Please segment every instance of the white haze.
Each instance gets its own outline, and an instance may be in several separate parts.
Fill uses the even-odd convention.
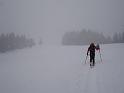
[[[80,30],[84,28],[86,29],[90,29],[94,31],[102,32],[106,35],[110,35],[114,32],[119,32],[124,31],[124,11],[123,13],[124,7],[124,0],[0,0],[0,32],[13,32],[17,33],[26,34],[27,36],[34,37],[37,39],[42,38],[44,42],[42,43],[47,44],[59,44],[61,43],[61,39],[64,33],[68,31]]]

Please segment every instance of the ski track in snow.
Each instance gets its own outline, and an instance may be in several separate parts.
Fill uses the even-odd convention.
[[[86,84],[89,85],[85,88],[87,88],[87,92],[85,93],[98,93],[97,90],[98,92],[97,86],[98,88],[96,77],[96,73],[95,68],[91,68],[93,69],[90,69],[88,73],[87,78],[88,83]]]
[[[89,67],[89,63],[86,67],[84,67],[82,71],[86,71],[87,72],[81,74],[85,74],[84,77],[81,78],[84,80],[83,84],[79,86],[80,91],[81,89],[80,93],[82,92],[83,93],[100,93],[100,86],[101,84],[99,82],[99,77],[96,75],[98,74],[96,68],[97,70],[96,66],[92,68]],[[80,83],[82,83],[81,81]]]

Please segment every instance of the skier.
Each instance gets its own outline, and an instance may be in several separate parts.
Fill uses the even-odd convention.
[[[91,43],[87,51],[87,57],[89,52],[90,52],[90,67],[94,66],[95,64],[95,49],[98,50],[99,49],[99,45],[95,46],[94,43]]]

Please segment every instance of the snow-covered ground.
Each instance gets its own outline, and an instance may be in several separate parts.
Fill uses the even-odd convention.
[[[89,46],[37,46],[30,49],[17,50],[12,52],[8,52],[3,54],[0,54],[0,93],[124,93],[124,60],[123,62],[124,56],[124,44],[110,44],[106,45],[101,45],[102,62],[100,61],[100,57],[98,52],[96,52],[96,65],[92,70],[89,66],[89,59],[87,60],[87,64],[84,64],[87,48]]]

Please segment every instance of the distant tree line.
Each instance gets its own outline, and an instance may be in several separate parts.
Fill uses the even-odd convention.
[[[124,43],[124,32],[120,33],[115,33],[113,36],[113,43]]]
[[[123,43],[124,41],[124,32],[123,34],[121,33],[115,33],[114,36],[110,37],[111,36],[106,37],[101,33],[95,32],[88,30],[83,29],[84,30],[80,31],[75,32],[77,31],[67,32],[65,33],[62,39],[62,44],[65,45],[87,45],[91,43],[92,42],[103,44],[118,43]]]
[[[16,35],[12,32],[13,33],[6,34],[2,33],[0,36],[0,52],[6,52],[12,50],[18,49],[22,49],[27,47],[31,47],[35,45],[35,43],[33,39],[31,38],[29,39],[25,37],[27,36],[23,35]]]

